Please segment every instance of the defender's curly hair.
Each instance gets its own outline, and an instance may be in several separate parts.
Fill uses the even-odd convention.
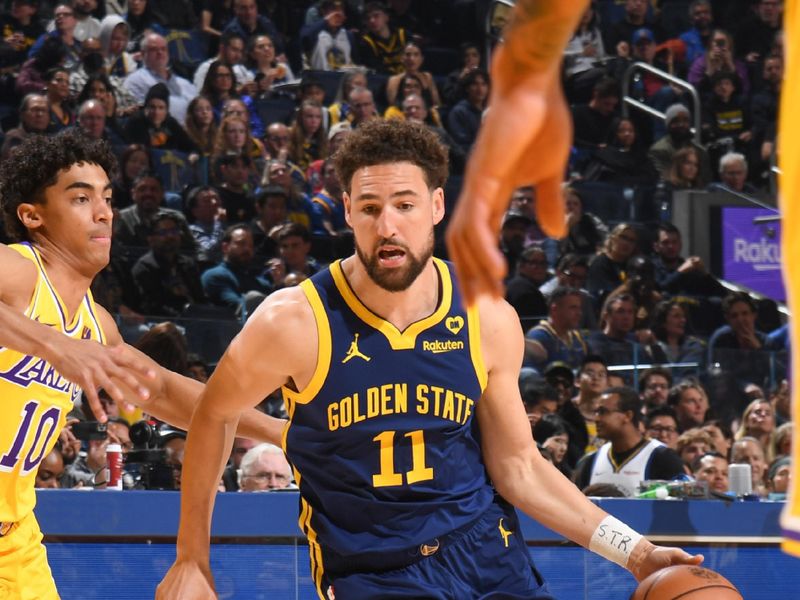
[[[95,164],[104,169],[111,179],[115,176],[117,168],[117,160],[108,144],[101,140],[93,140],[80,131],[73,129],[67,129],[53,136],[30,135],[18,146],[14,148],[9,157],[0,164],[0,204],[7,234],[16,241],[30,240],[29,233],[17,216],[17,209],[21,203],[44,203],[44,189],[55,184],[59,173],[76,164]]]
[[[429,188],[443,187],[448,175],[448,152],[435,134],[424,125],[407,121],[394,119],[373,119],[359,125],[345,140],[333,158],[338,177],[345,191],[350,194],[353,174],[362,167],[401,162],[409,162],[419,167],[423,172]]]

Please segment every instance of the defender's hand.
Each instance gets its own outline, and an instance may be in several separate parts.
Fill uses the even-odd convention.
[[[217,600],[213,584],[213,579],[209,567],[192,561],[176,561],[158,586],[156,591],[155,600]]]
[[[502,280],[508,270],[498,246],[498,239],[502,218],[514,189],[526,185],[536,185],[536,220],[547,235],[558,238],[566,234],[565,210],[561,189],[572,137],[571,121],[557,78],[539,74],[528,77],[518,73],[522,79],[512,86],[495,83],[490,108],[482,126],[467,171],[463,188],[447,233],[448,249],[468,304],[472,304],[479,295],[503,296]]]
[[[93,340],[76,340],[62,334],[58,333],[50,345],[50,350],[44,358],[52,365],[61,376],[82,388],[98,421],[105,422],[107,417],[97,394],[98,388],[103,388],[115,402],[124,402],[125,398],[122,389],[111,379],[116,379],[130,387],[142,401],[149,399],[150,393],[136,378],[135,373],[147,379],[154,379],[156,374],[150,363],[141,359],[123,345],[105,346]]]

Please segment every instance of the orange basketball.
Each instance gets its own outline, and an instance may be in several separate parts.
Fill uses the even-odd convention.
[[[680,565],[665,568],[657,571],[649,576],[640,583],[630,600],[743,600],[742,596],[732,583],[721,575],[711,570],[698,566]]]

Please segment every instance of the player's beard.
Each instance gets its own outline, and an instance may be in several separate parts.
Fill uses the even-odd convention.
[[[356,240],[355,246],[357,255],[364,266],[370,279],[380,287],[391,292],[400,292],[408,289],[421,273],[433,255],[434,245],[434,235],[432,229],[429,238],[419,255],[415,256],[405,244],[399,242],[382,239],[377,244],[372,254],[368,255],[359,245]],[[382,246],[388,244],[401,248],[405,253],[406,263],[403,267],[391,269],[381,267],[379,260],[379,253]]]

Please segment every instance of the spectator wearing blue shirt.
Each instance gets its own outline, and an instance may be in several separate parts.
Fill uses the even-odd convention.
[[[204,291],[209,300],[216,305],[230,308],[238,315],[244,317],[252,312],[271,290],[272,286],[264,275],[264,267],[253,260],[255,255],[252,232],[247,224],[240,223],[227,228],[222,237],[222,251],[223,259],[221,263],[203,273],[201,279]]]
[[[235,16],[226,26],[224,31],[233,31],[239,34],[244,40],[248,40],[255,35],[264,34],[268,35],[275,45],[275,49],[278,54],[283,53],[282,37],[275,26],[270,19],[258,13],[258,8],[255,0],[234,0],[233,7]]]
[[[548,318],[529,331],[526,336],[526,362],[543,373],[546,366],[553,361],[559,361],[565,363],[574,369],[579,367],[587,353],[587,345],[577,327],[581,319],[582,307],[582,299],[580,290],[569,287],[557,287],[548,298]]]
[[[477,137],[482,120],[482,116],[488,102],[490,82],[488,73],[481,69],[474,69],[466,74],[461,81],[464,98],[454,105],[448,116],[448,130],[455,142],[467,151],[471,149]]]
[[[610,295],[605,302],[601,314],[602,331],[593,332],[589,337],[588,343],[591,353],[603,356],[609,365],[631,365],[643,363],[667,363],[666,357],[649,330],[634,333],[635,321],[637,310],[636,302],[632,294],[623,293]]]
[[[710,39],[713,29],[713,20],[712,7],[709,0],[694,0],[689,7],[689,14],[692,25],[690,29],[681,34],[679,38],[686,45],[686,54],[685,59],[687,64],[691,64],[696,59],[704,55]]]
[[[328,158],[322,164],[322,178],[323,188],[312,197],[313,211],[311,216],[312,234],[331,236],[338,236],[341,231],[347,228],[342,197],[342,188],[337,175],[334,164],[332,159]]]

